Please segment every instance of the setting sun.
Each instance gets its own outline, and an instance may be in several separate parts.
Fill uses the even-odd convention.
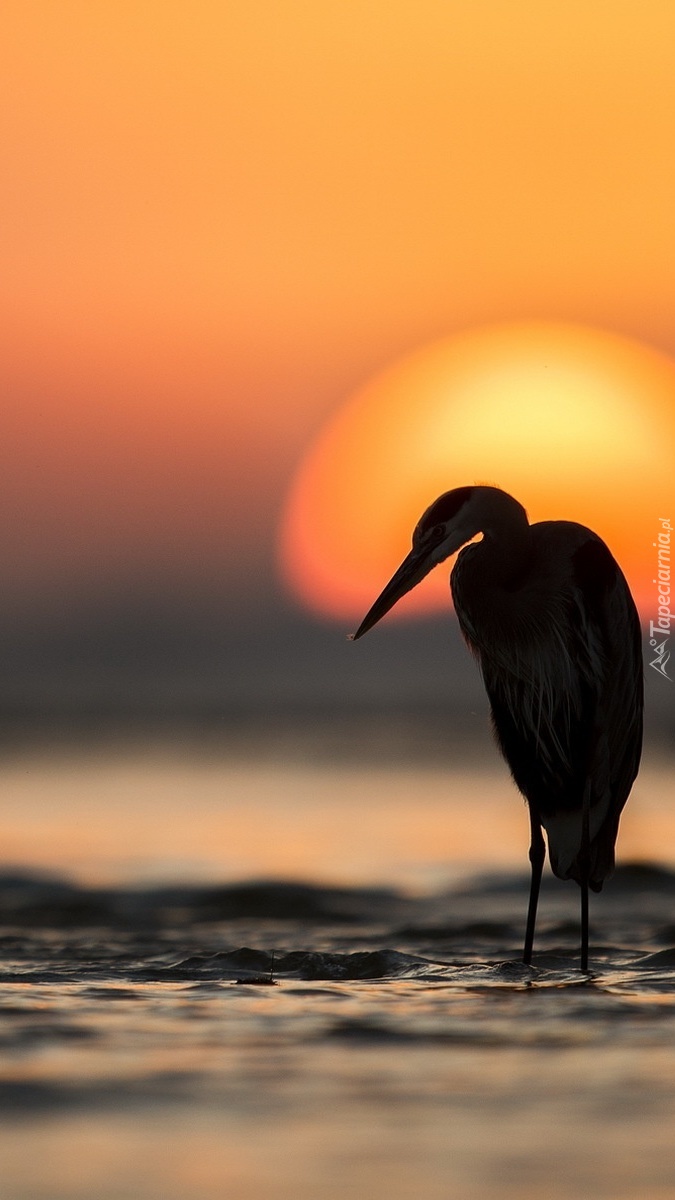
[[[430,501],[449,488],[477,482],[492,483],[515,495],[527,508],[530,520],[568,519],[590,526],[606,540],[626,573],[643,614],[653,607],[652,544],[673,468],[667,454],[675,439],[675,364],[652,348],[616,334],[563,323],[520,322],[479,329],[440,341],[391,366],[346,402],[322,431],[298,471],[285,509],[280,541],[282,571],[294,594],[315,612],[349,621],[362,614],[408,549],[413,526]],[[404,612],[432,611],[449,604],[446,569],[434,573],[399,606]]]

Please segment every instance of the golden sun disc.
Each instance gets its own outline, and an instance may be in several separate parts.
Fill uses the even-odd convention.
[[[428,346],[388,368],[353,396],[327,423],[298,470],[285,508],[280,536],[280,569],[293,594],[314,612],[348,621],[361,616],[409,548],[411,531],[422,511],[444,490],[475,482],[493,483],[516,496],[526,507],[531,520],[568,519],[590,526],[605,539],[621,565],[646,616],[653,605],[653,542],[660,518],[674,515],[661,510],[675,499],[672,482],[675,448],[675,364],[663,354],[634,340],[585,327],[551,322],[517,322],[466,332]],[[447,569],[434,573],[399,606],[402,612],[431,611],[448,606]]]

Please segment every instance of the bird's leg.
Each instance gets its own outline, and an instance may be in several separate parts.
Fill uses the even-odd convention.
[[[531,865],[531,879],[526,931],[523,955],[523,962],[527,965],[531,965],[539,893],[545,856],[545,845],[539,821],[531,806],[528,804],[531,834],[529,857]]]
[[[581,933],[580,968],[582,972],[588,972],[589,936],[589,894],[590,850],[589,814],[590,804],[590,783],[587,783],[585,788],[582,809],[582,830],[581,845],[579,857],[581,898]]]
[[[585,974],[588,970],[589,919],[589,899],[588,882],[585,878],[581,884],[581,937],[580,968]]]

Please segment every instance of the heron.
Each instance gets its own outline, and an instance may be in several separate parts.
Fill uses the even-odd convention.
[[[522,962],[531,965],[538,903],[547,845],[552,872],[561,880],[575,879],[581,890],[581,971],[588,972],[589,889],[598,893],[613,870],[620,817],[638,771],[642,744],[643,680],[640,621],[626,579],[604,541],[590,529],[573,521],[551,520],[530,524],[524,506],[497,486],[456,487],[440,496],[426,509],[413,532],[411,550],[370,609],[352,639],[359,639],[435,567],[460,550],[449,581],[460,629],[479,666],[488,697],[496,742],[529,809],[531,878]]]

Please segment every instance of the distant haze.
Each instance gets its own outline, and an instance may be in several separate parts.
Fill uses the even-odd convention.
[[[464,644],[454,615],[405,623],[385,621],[358,643],[351,643],[340,625],[311,620],[279,603],[275,609],[260,609],[235,622],[213,607],[188,607],[183,604],[95,607],[3,628],[0,638],[0,737],[58,727],[74,735],[108,733],[116,728],[131,734],[154,727],[160,735],[172,728],[209,740],[215,748],[233,748],[242,737],[259,754],[306,743],[308,753],[325,752],[343,757],[421,755],[431,761],[455,761],[477,746],[496,758],[489,729],[488,706],[477,666]],[[648,743],[671,750],[675,744],[673,686],[646,666],[646,730]]]

